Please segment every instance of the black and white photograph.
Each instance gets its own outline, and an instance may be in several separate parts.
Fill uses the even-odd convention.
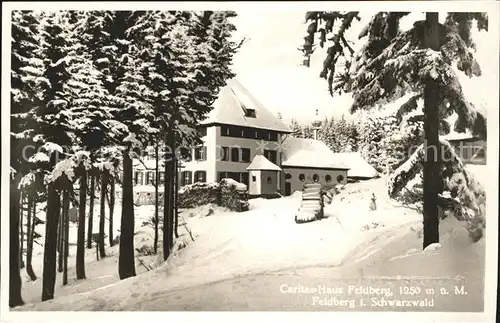
[[[203,315],[231,312],[227,319],[252,321],[307,319],[305,315],[320,315],[312,319],[340,321],[494,322],[497,298],[498,242],[499,3],[494,1],[424,1],[276,2],[2,2],[2,201],[1,322],[116,320],[89,312],[113,312],[119,322],[142,320],[177,320],[207,320]]]

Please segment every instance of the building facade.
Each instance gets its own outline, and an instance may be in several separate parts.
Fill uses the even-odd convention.
[[[183,157],[180,164],[180,186],[198,182],[215,182],[227,177],[247,185],[250,195],[254,196],[279,194],[288,195],[297,190],[301,190],[304,184],[311,182],[319,182],[325,185],[331,185],[339,183],[346,183],[348,167],[335,162],[335,155],[325,144],[318,140],[294,138],[290,135],[291,131],[280,119],[265,108],[236,80],[231,80],[226,87],[222,89],[218,99],[214,103],[214,108],[208,118],[202,122],[203,145],[199,147],[183,147]]]

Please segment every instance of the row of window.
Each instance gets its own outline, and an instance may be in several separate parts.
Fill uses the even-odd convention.
[[[155,183],[155,172],[153,171],[148,171],[146,172],[142,171],[138,171],[134,173],[134,185],[151,185]],[[159,182],[160,184],[164,184],[165,180],[165,172],[161,171],[159,173]]]
[[[204,146],[202,147],[198,147],[194,149],[194,154],[193,153],[193,150],[189,148],[180,148],[180,154],[182,159],[186,161],[190,161],[193,160],[193,155],[195,155],[194,156],[194,160],[199,161],[205,161],[207,158],[207,148],[208,147]]]
[[[338,175],[336,179],[337,181],[337,183],[342,183],[344,180],[344,176],[342,175]],[[312,179],[315,182],[319,182],[320,178],[321,177],[317,174],[313,174]],[[303,182],[304,182],[306,178],[305,174],[302,174],[302,173],[298,175],[298,179]],[[327,174],[326,176],[325,174],[325,180],[328,184],[329,183],[332,181],[332,176]],[[292,175],[290,173],[286,173],[285,178],[287,179],[291,179],[292,177]]]
[[[249,163],[251,158],[251,152],[249,148],[244,148],[234,147],[230,149],[229,147],[222,147],[222,153],[221,160],[224,161],[241,162],[245,162]],[[274,150],[264,150],[264,156],[273,163],[277,163],[277,152]]]
[[[227,161],[231,160],[233,162],[250,162],[250,149],[246,148],[232,147],[234,148],[229,149],[229,147],[222,147],[222,156],[220,156],[222,161]]]
[[[234,148],[226,147],[222,147],[221,153],[220,160],[225,161],[240,162],[251,163],[251,150],[248,148],[232,147]],[[207,158],[207,147],[203,146],[194,149],[194,160],[199,161],[205,161]],[[277,162],[277,151],[273,150],[264,150],[264,155],[267,159],[276,164]],[[188,161],[192,161],[191,149],[185,148],[181,148],[181,156],[183,160]]]
[[[270,141],[274,141],[274,142],[278,141],[278,132],[273,131],[269,130],[258,129],[246,127],[241,127],[229,125],[222,125],[221,128],[221,136],[241,138],[263,140]]]
[[[194,171],[194,181],[193,178],[193,171],[181,171],[181,178],[180,182],[181,186],[188,185],[198,182],[206,182],[206,171]],[[249,172],[218,172],[218,182],[225,178],[230,178],[236,181],[244,184],[248,186],[249,182]],[[255,181],[255,178],[252,180]]]
[[[180,178],[180,185],[182,186],[191,184],[197,182],[206,182],[206,171],[195,171],[193,177],[193,172],[189,171],[182,171]],[[153,171],[141,172],[143,171],[138,171],[134,173],[134,185],[153,185],[155,182],[155,174]],[[161,171],[159,174],[159,181],[160,185],[165,184],[165,172]]]
[[[180,184],[181,186],[188,185],[198,182],[206,182],[206,171],[195,171],[194,174],[194,181],[193,178],[193,172],[191,171],[182,171],[181,173],[180,180]]]

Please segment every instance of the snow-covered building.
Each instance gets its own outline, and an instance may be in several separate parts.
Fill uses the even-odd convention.
[[[337,161],[341,164],[349,167],[348,174],[347,172],[348,179],[357,180],[370,179],[375,178],[380,176],[379,172],[365,160],[359,152],[344,152],[340,153],[335,153],[335,157]]]
[[[203,145],[194,149],[187,149],[180,174],[180,186],[198,182],[215,182],[227,177],[247,185],[251,196],[280,194],[288,195],[297,190],[301,190],[304,184],[310,182],[317,182],[327,185],[346,183],[348,167],[336,162],[335,154],[321,141],[309,139],[300,139],[291,137],[291,130],[275,115],[268,110],[237,81],[232,79],[221,91],[208,118],[202,121],[203,131]]]
[[[486,140],[474,136],[470,134],[464,133],[459,133],[453,132],[441,137],[441,138],[445,139],[454,147],[455,151],[465,164],[473,164],[486,165],[486,155],[487,145]]]

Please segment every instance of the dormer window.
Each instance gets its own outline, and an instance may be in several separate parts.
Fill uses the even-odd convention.
[[[256,114],[255,109],[245,109],[245,117],[252,118],[256,118]]]

